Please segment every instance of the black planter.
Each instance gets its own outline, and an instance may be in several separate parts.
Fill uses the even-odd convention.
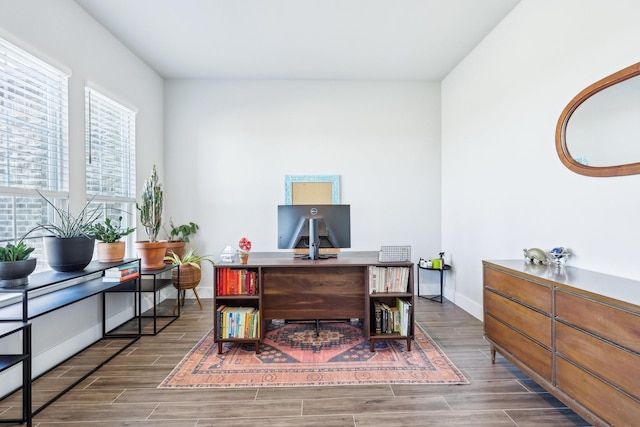
[[[46,259],[48,264],[53,270],[61,272],[69,272],[83,270],[91,261],[93,256],[95,239],[83,236],[79,237],[63,238],[48,236],[44,238],[44,250]]]
[[[37,258],[31,258],[25,260],[0,262],[0,287],[22,286],[28,283],[28,277],[36,268]]]

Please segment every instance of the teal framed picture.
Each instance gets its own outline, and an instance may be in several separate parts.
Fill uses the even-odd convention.
[[[285,204],[340,204],[340,175],[285,175]]]

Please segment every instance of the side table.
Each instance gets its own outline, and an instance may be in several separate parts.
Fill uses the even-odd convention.
[[[417,269],[417,273],[416,275],[418,283],[417,284],[418,297],[440,302],[442,305],[443,299],[444,274],[444,272],[451,269],[451,265],[441,262],[441,268],[423,267],[419,264],[422,264],[420,262],[416,265]],[[419,277],[420,270],[439,271],[440,275],[440,291],[439,295],[431,296],[420,296],[420,288]]]

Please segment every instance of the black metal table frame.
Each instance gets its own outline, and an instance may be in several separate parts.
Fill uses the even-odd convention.
[[[416,264],[417,268],[416,279],[417,277],[417,296],[421,298],[428,299],[432,301],[437,301],[442,304],[443,300],[444,274],[445,272],[451,269],[451,265],[442,263],[442,268],[422,267],[421,268],[420,263]],[[420,270],[440,271],[440,294],[433,296],[420,296],[420,278],[419,274]]]

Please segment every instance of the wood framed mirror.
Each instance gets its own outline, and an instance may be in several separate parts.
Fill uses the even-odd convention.
[[[572,99],[561,114],[556,127],[556,150],[563,164],[572,171],[586,176],[601,177],[621,176],[640,173],[640,63],[636,63],[617,72],[589,86]]]

